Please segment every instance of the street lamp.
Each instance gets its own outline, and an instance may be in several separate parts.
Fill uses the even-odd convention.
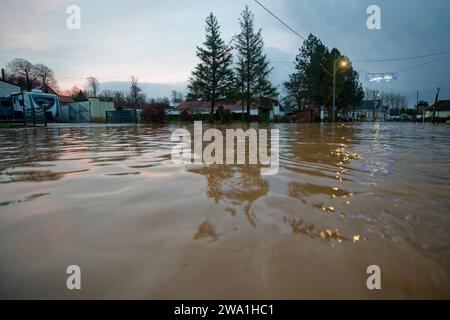
[[[348,62],[345,58],[339,57],[338,57],[334,59],[333,66],[333,101],[332,114],[333,112],[332,118],[333,122],[336,122],[336,75],[338,64],[339,62],[339,66],[343,69],[347,68],[348,64]]]

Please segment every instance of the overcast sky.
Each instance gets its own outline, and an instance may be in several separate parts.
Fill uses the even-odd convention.
[[[292,70],[291,63],[303,41],[277,21],[252,0],[129,0],[125,1],[89,0],[68,1],[64,0],[16,1],[1,0],[0,21],[0,65],[4,66],[10,60],[17,57],[25,58],[34,63],[44,63],[54,70],[60,87],[84,86],[86,76],[94,75],[102,82],[102,88],[127,88],[130,75],[135,75],[144,86],[147,96],[154,97],[168,95],[171,89],[183,89],[192,69],[196,65],[195,47],[204,41],[204,20],[210,11],[215,13],[221,26],[223,38],[228,41],[239,31],[238,16],[247,3],[254,13],[256,26],[262,28],[267,53],[274,67],[272,79],[278,85],[285,81]],[[259,0],[302,35],[315,34],[329,47],[336,47],[352,60],[385,59],[423,55],[450,50],[450,0]],[[450,98],[450,53],[443,55],[414,60],[377,63],[364,63],[354,62],[354,67],[361,72],[360,76],[364,86],[403,93],[409,97],[411,105],[415,103],[415,91],[420,90],[422,99],[433,101],[437,86],[441,87],[441,98]],[[396,82],[374,85],[366,81],[364,72],[393,72],[445,57],[449,58],[426,66],[399,73],[399,78]],[[369,30],[366,26],[367,15],[366,10],[370,4],[380,5],[382,30]],[[69,30],[66,26],[67,15],[66,10],[73,3],[81,8],[81,30]]]

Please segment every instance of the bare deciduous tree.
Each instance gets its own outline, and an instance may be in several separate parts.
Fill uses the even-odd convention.
[[[32,63],[25,59],[17,58],[9,62],[6,66],[7,71],[14,81],[20,85],[24,85],[27,90],[31,91],[35,83],[37,78],[36,74],[36,70]]]
[[[130,101],[136,105],[139,104],[140,101],[142,101],[143,94],[142,93],[142,89],[139,87],[137,78],[133,76],[131,76],[130,85],[130,92],[129,97],[130,95]]]
[[[175,105],[183,100],[183,96],[182,93],[175,90],[172,90],[170,97],[170,101],[171,101],[173,105]]]
[[[99,96],[105,100],[114,102],[114,103],[116,107],[120,107],[126,100],[126,93],[122,91],[116,90],[103,90],[100,94]]]
[[[36,64],[35,66],[34,64],[36,78],[41,84],[51,86],[49,87],[54,87],[58,84],[55,78],[53,70],[43,64]]]
[[[91,76],[87,78],[88,87],[91,88],[92,96],[95,97],[96,97],[99,90],[100,85],[98,79],[92,76]]]

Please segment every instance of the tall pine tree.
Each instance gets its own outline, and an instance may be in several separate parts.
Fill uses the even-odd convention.
[[[245,102],[246,107],[247,121],[250,119],[250,110],[252,102],[255,98],[274,98],[278,95],[275,87],[273,87],[268,77],[271,71],[267,57],[263,52],[264,44],[260,29],[256,33],[254,29],[254,16],[247,6],[241,14],[241,18],[239,19],[241,30],[240,34],[235,36],[235,48],[237,51],[237,63],[236,67],[237,87],[240,91],[241,96]]]
[[[299,109],[306,107],[313,107],[318,111],[320,106],[327,106],[331,113],[332,101],[333,67],[334,61],[339,60],[347,60],[347,67],[343,69],[339,68],[336,72],[336,100],[337,110],[350,106],[356,106],[361,103],[363,96],[363,91],[360,83],[358,74],[353,68],[349,59],[341,55],[337,49],[330,50],[315,36],[310,34],[300,49],[295,61],[295,72],[290,75],[290,80],[284,83],[287,93],[287,100],[293,104]]]
[[[294,98],[299,108],[305,105],[318,107],[330,101],[332,74],[326,69],[328,60],[329,52],[325,45],[314,35],[310,34],[300,49],[295,61],[295,72],[290,75],[290,79],[285,84],[289,96]]]
[[[214,115],[215,106],[218,102],[226,100],[233,94],[234,82],[234,76],[232,68],[231,70],[232,58],[231,47],[226,44],[222,39],[220,33],[220,28],[216,17],[211,13],[206,19],[206,38],[203,48],[197,46],[197,55],[201,61],[194,70],[188,85],[188,99],[194,100],[206,100],[211,102],[211,115],[210,119],[212,120]]]

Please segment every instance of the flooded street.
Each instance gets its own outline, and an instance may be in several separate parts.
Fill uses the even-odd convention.
[[[445,125],[386,123],[363,123],[359,124],[282,124],[273,126],[280,129],[280,169],[277,175],[262,177],[257,167],[219,165],[190,168],[175,166],[171,160],[171,133],[179,127],[175,125],[155,126],[84,126],[54,125],[47,128],[0,129],[0,298],[147,298],[198,299],[401,298],[450,298],[450,127]],[[82,273],[82,291],[69,291],[66,287],[68,265],[79,265]],[[369,291],[366,286],[369,265],[380,265],[382,290]]]

